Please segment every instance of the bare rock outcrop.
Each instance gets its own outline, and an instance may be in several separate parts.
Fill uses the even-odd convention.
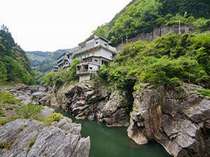
[[[28,104],[45,104],[44,99],[47,95],[49,89],[45,87],[41,86],[30,86],[22,85],[20,86],[14,87],[9,90],[9,91],[19,99],[23,102],[21,103]]]
[[[104,123],[108,126],[112,126],[116,127],[123,126],[129,126],[129,115],[127,98],[125,93],[121,91],[117,91],[111,92],[106,88],[102,86],[98,86],[93,80],[88,82],[82,82],[74,85],[66,86],[62,88],[55,94],[51,94],[48,104],[55,107],[60,107],[68,112],[78,119],[85,119],[96,120]]]
[[[134,100],[133,111],[130,118],[130,125],[128,129],[128,136],[132,139],[139,144],[144,144],[151,140],[155,140],[164,146],[167,151],[174,157],[209,157],[210,155],[210,114],[210,100],[201,96],[196,93],[196,88],[200,88],[193,85],[185,85],[178,89],[167,89],[162,87],[156,88],[151,87],[147,86],[140,92],[136,92],[134,95]]]
[[[81,129],[81,125],[72,123],[70,119],[64,118],[59,121],[49,126],[47,126],[40,122],[33,120],[18,119],[14,121],[8,123],[0,127],[0,156],[5,157],[53,157],[57,156],[62,157],[88,157],[90,148],[90,141],[89,137],[87,138],[82,138],[80,134]]]

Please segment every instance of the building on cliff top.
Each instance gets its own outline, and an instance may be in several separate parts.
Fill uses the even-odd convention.
[[[71,52],[65,54],[58,58],[57,63],[57,67],[56,65],[55,69],[66,68],[71,64],[72,59],[77,59],[81,62],[80,63],[77,67],[77,68],[76,72],[79,77],[79,82],[83,81],[90,80],[92,76],[96,75],[101,65],[106,64],[108,64],[108,62],[112,61],[117,52],[116,48],[112,47],[109,42],[105,39],[101,37],[94,35],[92,35],[87,39],[83,42],[78,45],[79,46],[71,50]]]

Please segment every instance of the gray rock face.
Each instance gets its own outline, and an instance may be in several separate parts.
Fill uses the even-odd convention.
[[[128,126],[129,119],[128,106],[127,100],[125,94],[125,93],[118,91],[111,92],[107,90],[107,89],[100,86],[98,88],[97,85],[92,81],[88,82],[83,82],[69,87],[63,90],[61,88],[56,95],[51,97],[50,105],[55,106],[55,104],[63,104],[60,107],[64,109],[74,116],[78,119],[85,119],[87,118],[91,120],[97,120],[101,122],[105,122],[106,125],[111,127],[112,126]],[[54,100],[55,98],[56,96],[56,101]]]
[[[116,91],[112,93],[103,88],[99,87],[98,87],[91,82],[87,82],[83,83],[80,83],[76,85],[71,89],[65,93],[65,95],[67,99],[67,104],[65,109],[71,113],[78,118],[85,119],[83,118],[95,119],[102,122],[105,122],[107,126],[128,126],[128,121],[129,121],[127,109],[127,104],[124,93],[117,91]]]
[[[125,98],[127,98],[126,97],[125,93],[117,91],[114,91],[110,96],[108,100],[105,104],[106,105],[102,106],[98,112],[98,119],[104,119],[103,120],[108,124],[106,125],[115,126],[127,126],[129,125],[128,120],[129,122],[128,113],[128,103]],[[100,115],[102,115],[102,117],[100,118]]]
[[[21,103],[28,104],[44,104],[43,98],[44,99],[46,97],[48,89],[42,86],[25,86],[24,85],[14,88],[10,89],[10,92],[14,95],[19,99],[23,102]]]
[[[176,91],[171,89],[167,89],[161,88],[155,89],[149,86],[145,88],[142,92],[138,92],[134,94],[134,102],[133,111],[130,118],[130,125],[128,129],[128,136],[132,139],[139,144],[144,144],[148,142],[148,140],[155,140],[164,146],[167,151],[174,157],[210,157],[210,139],[210,131],[209,127],[210,115],[210,100],[204,98],[194,93],[196,87],[189,85],[185,85],[183,88]]]
[[[72,123],[70,119],[65,118],[58,122],[50,126],[45,126],[41,123],[37,121],[31,120],[18,119],[12,122],[8,123],[0,128],[0,156],[5,157],[88,157],[90,148],[90,141],[89,137],[87,138],[82,138],[80,134],[81,125]]]

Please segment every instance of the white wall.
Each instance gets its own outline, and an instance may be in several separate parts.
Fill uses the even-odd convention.
[[[96,49],[98,50],[92,52],[84,53],[78,55],[77,57],[80,61],[82,58],[86,58],[92,56],[97,56],[106,58],[110,60],[114,59],[113,58],[113,54],[109,51],[105,49],[101,48],[100,49]]]
[[[113,56],[111,52],[105,49],[101,48],[102,49],[99,49],[96,51],[94,53],[95,56],[99,56],[112,60]]]
[[[90,80],[91,79],[91,75],[89,74],[87,75],[83,75],[79,76],[79,82],[86,81]]]

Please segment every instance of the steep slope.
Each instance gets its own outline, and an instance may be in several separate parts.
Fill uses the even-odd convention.
[[[16,44],[12,36],[8,30],[5,26],[2,26],[0,30],[0,76],[0,82],[20,82],[29,84],[33,82],[31,70],[29,66],[29,62],[26,56],[24,51]]]
[[[124,49],[109,66],[101,68],[99,75],[108,83],[115,84],[116,88],[127,89],[136,81],[135,89],[140,89],[142,83],[149,83],[158,86],[162,85],[172,87],[181,85],[183,82],[196,84],[202,86],[206,88],[210,88],[210,53],[209,49],[210,41],[210,32],[205,33],[185,34],[181,35],[173,34],[168,34],[162,37],[150,42],[144,41],[140,41],[133,43],[127,44]]]
[[[29,59],[31,63],[31,68],[41,72],[47,72],[51,70],[52,70],[53,66],[54,64],[55,66],[56,59],[64,53],[68,51],[68,50],[63,49],[65,50],[59,50],[52,52],[36,51],[26,52],[26,54]]]
[[[180,31],[171,31],[177,33],[163,33],[160,38],[156,38],[155,40],[131,42],[124,45],[121,52],[117,55],[114,61],[107,66],[103,66],[100,70],[99,75],[99,80],[112,90],[120,90],[132,94],[126,98],[132,97],[133,102],[128,107],[130,110],[130,124],[128,130],[128,136],[139,144],[144,144],[153,139],[163,145],[170,155],[177,157],[209,157],[210,135],[209,118],[210,120],[210,67],[210,32],[206,31],[210,29],[210,22],[209,18],[210,10],[210,2],[206,0],[133,0],[130,4],[119,13],[114,18],[111,22],[101,26],[96,31],[97,34],[108,38],[114,45],[118,45],[127,40],[137,38],[141,34],[153,32],[159,27],[172,27],[178,29],[185,25],[193,28],[190,33],[176,34]]]
[[[153,29],[162,25],[173,25],[182,24],[194,26],[197,31],[201,31],[206,29],[210,27],[210,20],[208,19],[210,14],[210,2],[207,0],[148,0],[150,1],[142,0],[134,0],[112,19],[112,21],[106,24],[101,26],[96,30],[96,34],[103,36],[111,40],[112,44],[117,45],[122,42],[128,39],[135,37],[140,33],[147,33],[152,31]]]
[[[128,136],[139,144],[144,144],[153,139],[163,145],[170,155],[177,157],[209,157],[210,136],[209,132],[210,106],[210,50],[210,32],[203,32],[204,33],[176,34],[168,34],[152,41],[139,41],[127,44],[121,52],[117,56],[115,60],[107,66],[102,67],[99,73],[100,79],[108,87],[115,90],[130,91],[133,95],[133,101],[132,106],[128,106],[128,108],[132,107],[130,115],[130,125],[128,131]],[[130,95],[126,95],[128,99]]]

